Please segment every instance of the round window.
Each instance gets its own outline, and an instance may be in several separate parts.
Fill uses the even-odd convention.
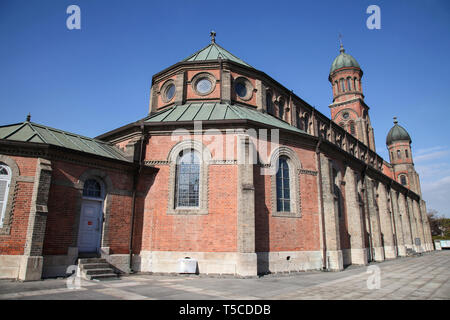
[[[247,89],[244,83],[240,82],[237,82],[235,86],[235,90],[238,96],[242,98],[246,97],[247,93]]]
[[[170,84],[165,91],[165,97],[167,101],[169,101],[174,97],[175,91],[175,86],[174,84]]]
[[[342,117],[345,119],[348,119],[349,118],[349,114],[350,113],[347,112],[343,113]]]
[[[212,88],[212,84],[210,80],[206,78],[202,78],[197,82],[196,89],[200,94],[206,94],[210,92]]]

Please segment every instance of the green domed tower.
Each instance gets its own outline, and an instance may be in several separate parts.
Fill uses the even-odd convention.
[[[375,151],[375,144],[373,131],[368,113],[369,107],[365,104],[361,80],[363,72],[359,64],[354,57],[346,52],[341,42],[340,49],[340,54],[334,60],[331,66],[328,78],[332,86],[333,98],[333,103],[329,106],[331,110],[331,119],[337,123],[357,138],[368,146],[371,150]]]
[[[421,194],[419,179],[419,177],[414,167],[414,165],[411,147],[412,140],[406,129],[399,125],[396,117],[394,117],[394,126],[389,131],[386,138],[386,144],[389,151],[390,163],[392,166],[394,174],[394,179],[401,184],[415,192]]]

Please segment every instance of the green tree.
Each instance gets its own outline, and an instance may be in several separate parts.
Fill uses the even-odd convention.
[[[437,240],[444,239],[450,240],[450,219],[440,216],[438,212],[434,209],[430,209],[427,214],[430,225],[433,240]]]

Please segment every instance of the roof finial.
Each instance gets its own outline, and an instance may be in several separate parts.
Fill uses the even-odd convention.
[[[29,122],[30,122],[31,118],[31,114],[29,112],[26,118],[26,121]]]
[[[213,29],[210,33],[211,41],[211,43],[215,43],[215,39],[216,33]]]
[[[342,40],[343,37],[341,33],[339,33],[340,50],[341,53],[343,53],[345,52],[345,48],[344,50]]]
[[[393,117],[394,121],[394,124],[397,124],[398,123],[397,118],[398,117]]]

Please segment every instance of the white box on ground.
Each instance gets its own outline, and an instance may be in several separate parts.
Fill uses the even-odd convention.
[[[178,262],[179,267],[178,269],[179,273],[196,273],[197,269],[197,260],[186,257],[187,258],[179,259]]]

